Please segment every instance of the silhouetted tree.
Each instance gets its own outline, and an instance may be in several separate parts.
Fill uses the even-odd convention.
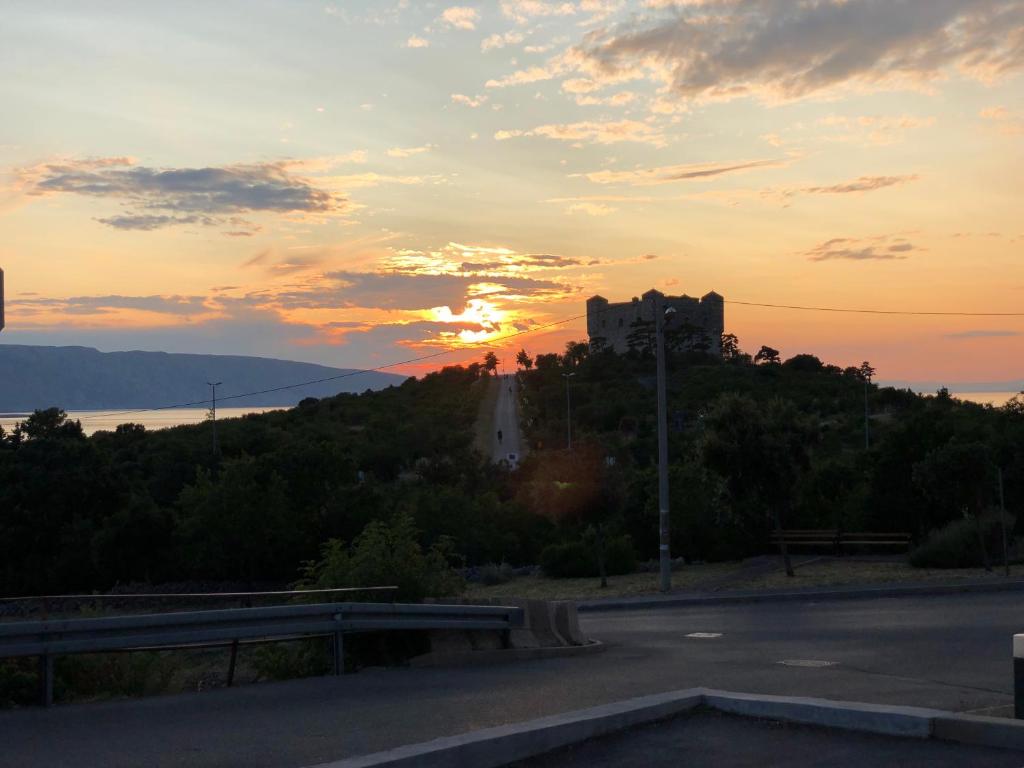
[[[521,349],[516,356],[516,361],[518,365],[528,371],[533,367],[533,360],[525,350],[526,349]]]
[[[764,344],[754,356],[754,362],[762,364],[779,364],[780,360],[780,355],[779,351]]]
[[[495,352],[489,350],[484,357],[484,369],[493,375],[497,375],[497,370],[499,362]]]

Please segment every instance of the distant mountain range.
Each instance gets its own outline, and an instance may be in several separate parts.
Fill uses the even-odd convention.
[[[229,398],[233,395],[276,388],[307,381],[343,376],[337,380],[243,398],[224,400],[224,406],[290,406],[307,397],[323,397],[345,392],[360,392],[402,383],[407,377],[393,374],[334,368],[313,364],[255,357],[131,351],[104,353],[92,348],[13,345],[0,345],[0,412],[12,413],[56,406],[68,410],[145,408],[195,402],[209,398],[210,390],[206,382],[215,381],[224,383],[218,389],[218,398]]]

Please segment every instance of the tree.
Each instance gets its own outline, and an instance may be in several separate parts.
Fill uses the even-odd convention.
[[[868,361],[863,361],[857,369],[861,377],[865,382],[870,383],[876,372],[875,368],[870,365]]]
[[[516,361],[518,365],[528,371],[533,367],[533,360],[523,348],[516,354]]]
[[[780,355],[779,351],[766,345],[763,345],[754,357],[754,363],[773,364],[780,364]]]
[[[809,445],[816,439],[817,427],[787,401],[773,400],[765,406],[745,395],[727,394],[715,401],[705,419],[705,429],[701,453],[706,467],[724,479],[733,505],[756,517],[750,522],[757,528],[757,514],[763,510],[769,513],[779,538],[780,553],[788,576],[794,575],[788,552],[781,534],[787,512],[792,508],[797,482],[810,463]]]
[[[927,500],[949,520],[958,515],[974,519],[984,567],[987,571],[991,571],[980,518],[985,507],[992,474],[991,454],[988,446],[980,442],[961,443],[954,440],[929,452],[925,459],[915,464],[913,470],[913,480]]]
[[[731,362],[737,359],[741,353],[738,338],[735,334],[729,333],[721,335],[721,354],[724,361]]]
[[[583,342],[568,341],[565,346],[565,352],[563,360],[567,367],[575,368],[582,364],[588,358],[590,350],[588,344]]]
[[[499,362],[497,357],[494,351],[488,351],[484,357],[484,369],[490,373],[496,376]]]

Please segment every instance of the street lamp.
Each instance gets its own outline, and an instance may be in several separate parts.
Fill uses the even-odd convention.
[[[561,374],[565,378],[566,386],[567,410],[567,449],[571,452],[572,442],[571,415],[570,380],[570,378],[576,375],[575,372]]]
[[[211,409],[213,454],[215,458],[218,453],[217,427],[216,420],[216,407],[217,399],[216,388],[222,385],[222,382],[206,382],[211,389]]]
[[[662,298],[656,296],[654,302],[656,334],[657,383],[659,477],[659,554],[660,588],[661,592],[668,592],[671,588],[670,531],[668,463],[667,412],[665,350],[665,327],[675,313],[675,309],[670,306],[664,309]]]

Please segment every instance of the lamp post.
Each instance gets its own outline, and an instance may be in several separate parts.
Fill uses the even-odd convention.
[[[668,463],[667,415],[665,348],[665,325],[675,312],[673,307],[664,308],[660,295],[654,298],[654,308],[656,332],[658,445],[659,465],[659,555],[660,589],[663,593],[671,590],[670,528]]]
[[[567,449],[571,452],[572,444],[571,415],[570,379],[570,378],[576,375],[574,371],[569,373],[563,373],[562,375],[565,380],[566,384],[567,412]]]
[[[212,395],[211,400],[212,439],[213,451],[214,458],[218,453],[217,427],[216,420],[216,388],[222,384],[222,382],[207,382],[207,385],[211,387],[211,391]]]

